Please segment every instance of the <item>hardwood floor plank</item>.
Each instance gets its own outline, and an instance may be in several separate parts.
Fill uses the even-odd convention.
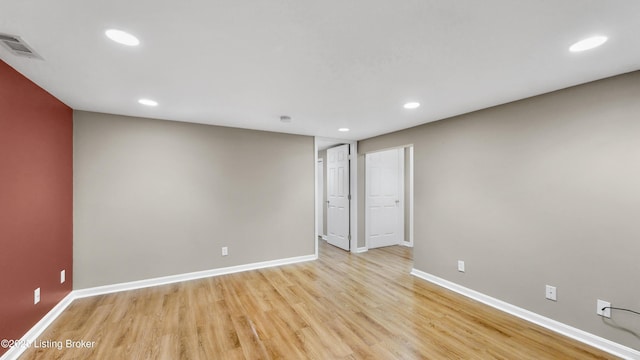
[[[94,348],[29,348],[20,359],[264,359],[611,359],[615,357],[409,275],[412,265],[411,248],[397,246],[371,250],[362,254],[351,254],[321,242],[319,260],[310,262],[227,275],[76,300],[40,337],[39,341],[83,340],[96,342]]]

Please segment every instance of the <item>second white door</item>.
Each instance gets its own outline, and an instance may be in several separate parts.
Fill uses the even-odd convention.
[[[366,211],[365,224],[367,247],[372,248],[401,244],[404,238],[404,149],[394,149],[374,153],[366,154],[365,161],[366,183]]]

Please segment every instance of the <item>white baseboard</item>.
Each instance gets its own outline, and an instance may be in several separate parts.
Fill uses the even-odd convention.
[[[625,346],[584,331],[511,304],[457,284],[414,268],[411,272],[412,275],[448,289],[497,309],[561,334],[619,357],[631,360],[636,359],[640,359],[640,351]]]
[[[162,285],[222,275],[260,269],[297,263],[316,260],[318,255],[303,256],[248,264],[188,273],[135,281],[83,289],[73,291],[76,298],[81,298],[112,293],[123,291],[132,290]]]
[[[327,241],[328,239],[327,235],[321,235],[322,240],[323,240]]]
[[[76,290],[72,291],[21,338],[19,344],[31,344],[38,338],[47,327],[51,325],[56,318],[76,299],[124,291],[144,288],[210,277],[253,270],[255,270],[316,260],[319,257],[316,255],[303,256],[248,264],[229,267],[182,274],[123,283]],[[1,356],[0,360],[15,360],[29,347],[25,346],[14,346]]]
[[[11,348],[0,357],[0,360],[12,360],[16,359],[28,348],[27,344],[31,344],[43,333],[45,329],[53,323],[73,301],[75,299],[72,291],[55,306],[19,340],[18,344],[25,344],[25,346],[15,346]]]
[[[363,253],[368,251],[368,248],[366,247],[360,247],[355,249],[354,253]]]

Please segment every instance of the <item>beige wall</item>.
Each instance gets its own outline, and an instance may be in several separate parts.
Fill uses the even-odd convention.
[[[366,140],[359,143],[360,153],[412,143],[414,147],[415,174],[415,233],[414,268],[639,350],[640,316],[614,311],[614,319],[605,321],[595,314],[597,298],[609,301],[615,306],[640,309],[640,292],[638,286],[640,261],[640,71],[607,79]],[[557,286],[558,302],[546,300],[544,295],[545,284]],[[456,264],[458,259],[466,261],[466,273],[457,273]]]
[[[314,138],[302,136],[75,111],[74,124],[74,285],[76,289],[271,260],[314,254]],[[228,246],[230,255],[221,257],[221,246]]]

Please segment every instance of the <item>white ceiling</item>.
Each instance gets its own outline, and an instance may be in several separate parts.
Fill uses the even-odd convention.
[[[121,0],[99,1],[73,0],[0,0],[0,32],[21,36],[44,60],[19,59],[0,47],[0,58],[74,109],[320,136],[328,138],[357,140],[622,73],[640,69],[640,0],[546,0],[524,1],[502,0],[469,1],[453,0],[269,0]],[[103,35],[108,27],[130,31],[142,41],[140,47],[132,48],[113,43]],[[581,53],[568,52],[570,44],[594,34],[608,35],[609,41],[600,48]],[[156,99],[161,105],[152,109],[136,103],[141,96]],[[404,110],[402,104],[410,99],[423,103],[418,110]],[[287,124],[279,122],[280,115],[290,115],[294,122]],[[352,128],[348,133],[337,132],[338,127]]]

